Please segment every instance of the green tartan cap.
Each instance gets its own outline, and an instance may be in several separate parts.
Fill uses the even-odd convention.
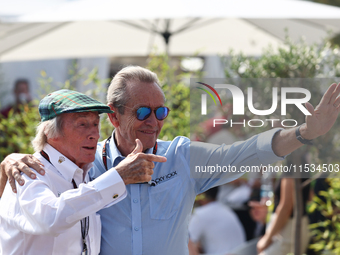
[[[84,112],[95,111],[99,113],[113,113],[113,111],[106,105],[86,95],[76,91],[66,90],[68,89],[63,89],[51,93],[44,97],[40,102],[39,107],[39,111],[41,118],[41,122],[55,118],[58,115],[65,113]]]

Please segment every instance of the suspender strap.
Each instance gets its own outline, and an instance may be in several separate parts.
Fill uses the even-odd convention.
[[[102,153],[103,163],[107,172],[108,169],[107,164],[107,145],[109,144],[111,137],[112,136],[108,137],[103,147]]]
[[[156,140],[155,145],[153,149],[153,154],[156,154],[157,153],[158,145]]]
[[[78,188],[73,178],[72,181],[72,182],[74,189],[77,189]]]
[[[45,151],[41,150],[40,153],[47,161],[53,165],[50,160],[48,155]]]

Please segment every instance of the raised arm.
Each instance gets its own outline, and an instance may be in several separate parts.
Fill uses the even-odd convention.
[[[314,139],[318,137],[327,133],[331,128],[334,124],[337,118],[340,111],[340,99],[338,96],[340,92],[340,84],[333,83],[328,89],[323,96],[320,102],[314,110],[313,106],[309,103],[305,103],[308,110],[312,115],[306,116],[306,122],[302,125],[300,129],[300,133],[303,139],[310,140]],[[303,145],[296,137],[296,127],[291,129],[287,129],[277,133],[273,139],[272,146],[274,153],[278,156],[283,156],[287,155],[297,149]]]

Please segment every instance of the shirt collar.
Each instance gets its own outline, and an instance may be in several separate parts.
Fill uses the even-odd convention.
[[[49,158],[49,159],[52,164],[60,173],[64,178],[66,180],[70,182],[74,179],[75,179],[77,183],[79,183],[83,181],[83,177],[82,177],[85,170],[85,176],[87,173],[93,165],[92,163],[87,164],[82,168],[84,169],[79,168],[77,165],[62,154],[49,144],[46,143],[43,150],[48,154]]]
[[[113,131],[110,141],[110,146],[109,144],[110,150],[111,158],[114,162],[117,157],[121,157],[125,158],[118,149],[116,145],[114,137],[115,133],[115,131]],[[146,154],[151,154],[153,152],[153,148],[151,148],[146,151]]]
[[[110,141],[110,145],[109,148],[110,146],[111,157],[113,160],[117,157],[123,157],[121,153],[118,149],[115,142],[115,131],[113,131]]]

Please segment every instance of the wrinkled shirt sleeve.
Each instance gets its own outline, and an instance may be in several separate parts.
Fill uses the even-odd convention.
[[[101,209],[108,204],[116,204],[127,196],[125,185],[117,172],[113,168],[93,181],[87,184],[81,183],[77,189],[73,189],[70,183],[70,189],[62,193],[58,198],[43,179],[44,177],[37,176],[38,179],[32,180],[24,175],[25,185],[17,187],[18,193],[16,194],[11,191],[8,184],[5,190],[8,194],[4,196],[1,202],[0,215],[11,224],[25,233],[40,235],[45,234],[58,235],[74,225],[83,218]]]
[[[274,136],[280,129],[273,129],[254,136],[245,141],[235,143],[231,145],[219,145],[197,142],[191,142],[190,147],[190,174],[194,181],[197,194],[201,193],[212,187],[220,185],[234,180],[242,176],[245,172],[247,166],[257,166],[259,170],[261,167],[284,159],[285,158],[276,156],[272,149],[272,140]]]

